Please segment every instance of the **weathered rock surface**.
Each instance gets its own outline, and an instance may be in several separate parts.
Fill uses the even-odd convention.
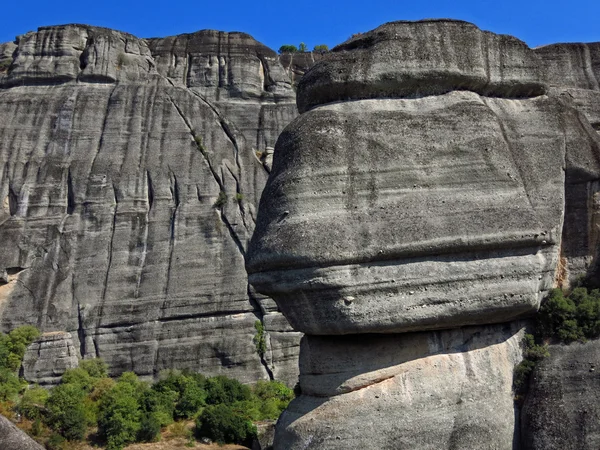
[[[0,268],[8,274],[0,286],[0,326],[4,331],[29,322],[44,330],[70,332],[78,357],[103,357],[114,375],[129,369],[150,378],[165,368],[188,368],[211,374],[223,373],[247,381],[269,377],[269,370],[293,381],[298,370],[289,362],[297,357],[299,333],[283,336],[278,324],[269,362],[259,359],[253,341],[255,320],[261,320],[264,312],[250,293],[244,268],[245,248],[254,228],[255,208],[268,173],[257,155],[273,145],[281,129],[296,115],[295,94],[275,53],[246,34],[209,31],[148,41],[117,31],[82,25],[42,27],[2,47],[2,59],[10,55],[11,64],[0,78],[0,200]],[[47,382],[54,367],[31,367],[32,381]],[[274,308],[268,314],[279,317],[270,324],[284,320]],[[228,201],[214,207],[219,196]]]
[[[321,63],[312,68],[300,82],[297,103],[301,113],[315,106],[337,101],[345,101],[350,99],[410,97],[441,94],[454,90],[467,90],[484,95],[498,97],[527,97],[544,94],[546,90],[541,74],[539,60],[522,41],[507,35],[499,35],[481,30],[471,23],[452,20],[425,20],[416,22],[389,22],[367,33],[356,35],[344,43],[335,47]]]
[[[0,414],[0,442],[2,449],[9,450],[43,450],[44,448],[36,442],[24,432],[18,428],[9,420]]]
[[[589,44],[558,44],[541,47],[534,50],[541,60],[544,76],[550,88],[550,95],[558,97],[564,103],[576,108],[596,131],[600,131],[600,42]],[[567,202],[565,210],[565,227],[571,230],[562,247],[562,254],[570,261],[564,276],[564,286],[568,287],[569,281],[574,281],[578,273],[600,273],[597,262],[589,252],[590,248],[599,248],[600,238],[600,196],[597,182],[585,182],[581,180],[566,191]],[[588,222],[582,219],[589,216]]]
[[[26,380],[30,380],[42,385],[47,385],[58,384],[62,376],[66,370],[78,367],[79,359],[71,334],[64,332],[49,332],[44,334],[28,347],[24,357],[22,366],[23,370],[23,375]]]
[[[283,53],[279,55],[279,60],[293,84],[298,84],[306,72],[316,63],[322,60],[326,54],[325,52],[297,52],[295,53]]]
[[[345,337],[305,336],[302,341],[300,363],[302,396],[292,402],[276,425],[275,449],[339,449],[358,448],[381,449],[512,449],[515,427],[512,381],[514,365],[521,360],[520,341],[523,333],[517,323],[512,324],[400,335],[377,335]]]
[[[600,172],[600,139],[578,112],[547,96],[519,100],[484,97],[472,92],[456,91],[447,94],[416,99],[370,99],[319,106],[301,116],[285,129],[277,143],[274,166],[262,200],[257,231],[251,245],[250,279],[256,289],[274,298],[295,329],[311,334],[341,334],[365,332],[398,332],[506,321],[534,312],[554,280],[562,236],[574,234],[595,215],[588,203],[595,193]],[[562,224],[565,200],[587,207],[578,210],[575,223]],[[588,241],[581,243],[581,250],[591,258],[596,250]]]
[[[600,406],[598,400],[600,393],[600,341],[596,340],[584,344],[556,345],[550,346],[550,356],[537,365],[534,371],[522,413],[522,448],[534,450],[590,450],[600,448]]]
[[[285,128],[277,141],[272,169],[261,202],[247,265],[251,284],[261,293],[272,297],[295,329],[306,333],[300,351],[300,383],[302,393],[281,417],[276,428],[275,449],[407,448],[430,449],[515,448],[520,440],[512,394],[513,367],[520,361],[521,318],[534,313],[548,290],[592,269],[590,262],[597,259],[600,164],[600,138],[594,127],[593,108],[567,99],[554,84],[562,68],[551,69],[554,60],[512,37],[483,32],[473,25],[455,21],[424,21],[415,23],[393,22],[348,40],[307,72],[299,84],[297,101],[301,115]]]

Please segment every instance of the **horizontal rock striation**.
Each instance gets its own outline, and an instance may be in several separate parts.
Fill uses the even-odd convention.
[[[253,324],[267,312],[277,317],[276,307],[264,311],[248,287],[244,266],[247,243],[254,229],[255,207],[268,173],[259,157],[296,113],[294,93],[276,54],[244,33],[203,32],[148,41],[120,32],[81,24],[39,28],[2,47],[1,57],[12,62],[0,74],[0,115],[5,118],[0,127],[0,268],[10,274],[0,285],[0,326],[4,331],[29,322],[45,331],[70,332],[78,357],[103,357],[114,375],[130,369],[145,377],[154,377],[165,368],[189,368],[209,374],[226,374],[248,382],[276,374],[293,381],[298,371],[291,362],[297,354],[299,334],[287,336],[278,324],[269,362],[256,355]],[[49,375],[35,367],[31,380],[45,382]]]
[[[441,94],[454,90],[467,90],[491,97],[528,97],[545,94],[546,88],[541,73],[539,60],[523,42],[511,36],[486,32],[467,22],[448,20],[426,20],[415,22],[390,22],[364,34],[358,34],[332,49],[323,62],[317,65],[302,78],[298,90],[298,107],[301,113],[321,104],[360,98],[409,97]]]
[[[51,385],[58,384],[62,376],[66,370],[78,367],[79,361],[79,355],[73,343],[73,339],[70,333],[62,332],[49,332],[43,334],[33,343],[28,347],[25,353],[22,364],[23,376],[26,380],[30,380],[42,385]]]
[[[294,329],[305,333],[300,351],[300,395],[277,423],[274,449],[408,448],[430,449],[512,449],[518,447],[518,428],[512,390],[513,367],[521,360],[522,319],[535,313],[550,287],[567,286],[571,278],[592,273],[598,254],[600,138],[594,126],[593,83],[584,85],[579,70],[590,76],[596,68],[594,45],[584,46],[580,60],[571,50],[534,51],[515,38],[488,33],[461,21],[432,20],[417,22],[392,22],[341,44],[306,73],[299,84],[297,102],[301,115],[285,128],[277,141],[272,169],[263,194],[246,265],[250,282],[257,291],[274,299]],[[583,89],[586,104],[567,98],[571,88]],[[561,71],[574,71],[564,87],[560,86]],[[565,61],[583,61],[570,69]]]

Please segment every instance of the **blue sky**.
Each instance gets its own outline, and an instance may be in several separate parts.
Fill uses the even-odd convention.
[[[467,20],[486,30],[514,35],[528,43],[531,47],[558,42],[581,42],[600,41],[600,0],[545,0],[493,0],[435,0],[409,1],[355,0],[274,2],[229,0],[225,1],[153,1],[119,1],[113,0],[99,1],[31,0],[23,3],[8,0],[2,8],[3,18],[0,28],[0,42],[13,40],[15,36],[35,29],[39,26],[69,23],[84,23],[118,29],[142,37],[166,36],[206,29],[247,32],[275,50],[283,44],[298,44],[304,41],[310,49],[317,44],[326,44],[331,47],[345,40],[353,33],[367,31],[387,21],[445,17]]]

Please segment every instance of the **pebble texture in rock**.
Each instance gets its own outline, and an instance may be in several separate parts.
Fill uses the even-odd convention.
[[[273,302],[264,309],[249,291],[244,265],[247,244],[254,227],[256,205],[268,173],[260,157],[273,145],[281,129],[297,114],[291,84],[275,53],[246,34],[206,31],[160,39],[140,39],[126,33],[82,25],[43,27],[0,47],[0,153],[0,269],[6,275],[0,283],[0,325],[4,331],[25,323],[38,326],[42,331],[70,332],[78,357],[103,357],[114,376],[129,369],[144,377],[156,377],[163,368],[187,368],[210,374],[225,374],[250,382],[275,372],[288,382],[295,382],[299,333],[285,334],[284,326],[278,325],[264,360],[256,354],[254,323],[268,313],[274,317],[279,314]],[[54,368],[31,367],[31,381],[46,382]],[[286,321],[281,317],[269,323]]]

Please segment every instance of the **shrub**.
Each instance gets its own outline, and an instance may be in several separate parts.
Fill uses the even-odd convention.
[[[298,48],[296,46],[292,45],[283,45],[279,48],[279,52],[280,54],[285,53],[294,53],[298,52]]]
[[[305,43],[303,42],[302,41],[299,45],[298,50],[300,52],[305,52],[307,51],[307,47]]]
[[[325,53],[329,51],[329,49],[327,45],[323,44],[318,44],[320,45],[315,45],[313,51],[317,53]]]
[[[589,292],[585,287],[577,287],[568,297],[559,289],[553,289],[541,307],[538,316],[537,328],[539,335],[545,338],[556,337],[565,342],[582,341],[600,336],[600,290],[596,289]]]
[[[27,383],[22,382],[13,371],[7,368],[0,368],[0,401],[11,401],[16,402],[18,399],[18,394],[26,387]]]
[[[80,361],[79,366],[81,369],[88,373],[90,377],[100,379],[108,377],[108,365],[100,358],[94,358],[92,359],[87,359]]]
[[[47,442],[46,441],[46,446],[47,450],[65,450],[66,446],[66,442],[64,437],[57,433],[53,433],[49,438]]]
[[[94,384],[94,380],[89,374],[88,372],[79,367],[78,368],[70,369],[66,370],[61,379],[61,384],[71,384],[76,385],[86,392],[90,392],[93,388]]]
[[[107,450],[120,450],[126,445],[135,441],[141,428],[141,420],[142,416],[139,403],[140,391],[139,393],[140,384],[135,375],[131,373],[124,373],[112,390],[106,393],[102,399],[99,406],[98,429],[100,435],[106,442],[107,446]]]
[[[1,61],[0,62],[0,73],[5,72],[7,72],[12,63],[12,59],[5,59]]]
[[[84,400],[86,396],[85,392],[78,384],[62,384],[53,388],[46,404],[46,420],[48,425],[55,431],[59,433],[68,440],[80,440],[84,437],[87,426],[87,421]]]
[[[243,201],[244,197],[245,196],[241,193],[236,193],[235,196],[235,201],[239,204]]]
[[[203,144],[203,142],[202,137],[198,135],[193,132],[193,134],[194,140],[199,150],[204,154],[206,153],[206,150]]]
[[[142,395],[140,401],[140,407],[147,420],[152,416],[152,421],[157,421],[160,427],[166,426],[173,422],[173,418],[175,407],[175,402],[178,397],[178,393],[168,389],[162,390],[148,389]]]
[[[253,336],[253,341],[255,345],[257,354],[262,357],[263,357],[266,352],[267,348],[265,334],[264,326],[260,320],[256,320],[254,324],[254,328],[256,329],[256,333],[254,337]]]
[[[206,407],[196,421],[196,434],[198,438],[206,437],[221,444],[226,443],[231,443],[249,446],[256,435],[256,427],[245,417],[230,406],[220,404]]]
[[[160,440],[161,422],[161,417],[156,413],[144,413],[141,419],[140,428],[137,437],[139,441],[146,442],[156,442]]]
[[[225,206],[227,204],[228,200],[227,194],[223,191],[220,191],[216,200],[213,205],[213,207],[217,208]]]
[[[38,337],[41,335],[38,329],[32,326],[22,326],[13,330],[7,335],[0,333],[0,368],[7,368],[13,371],[17,371],[19,368],[27,347]]]
[[[231,379],[224,376],[217,376],[208,379],[206,387],[207,393],[207,397],[206,401],[209,405],[224,404],[231,405],[238,401],[252,400],[252,394],[251,389],[247,386],[234,379]]]
[[[25,390],[18,405],[18,412],[30,420],[39,420],[42,416],[42,411],[45,407],[47,401],[49,397],[49,392],[45,389],[38,386]]]

